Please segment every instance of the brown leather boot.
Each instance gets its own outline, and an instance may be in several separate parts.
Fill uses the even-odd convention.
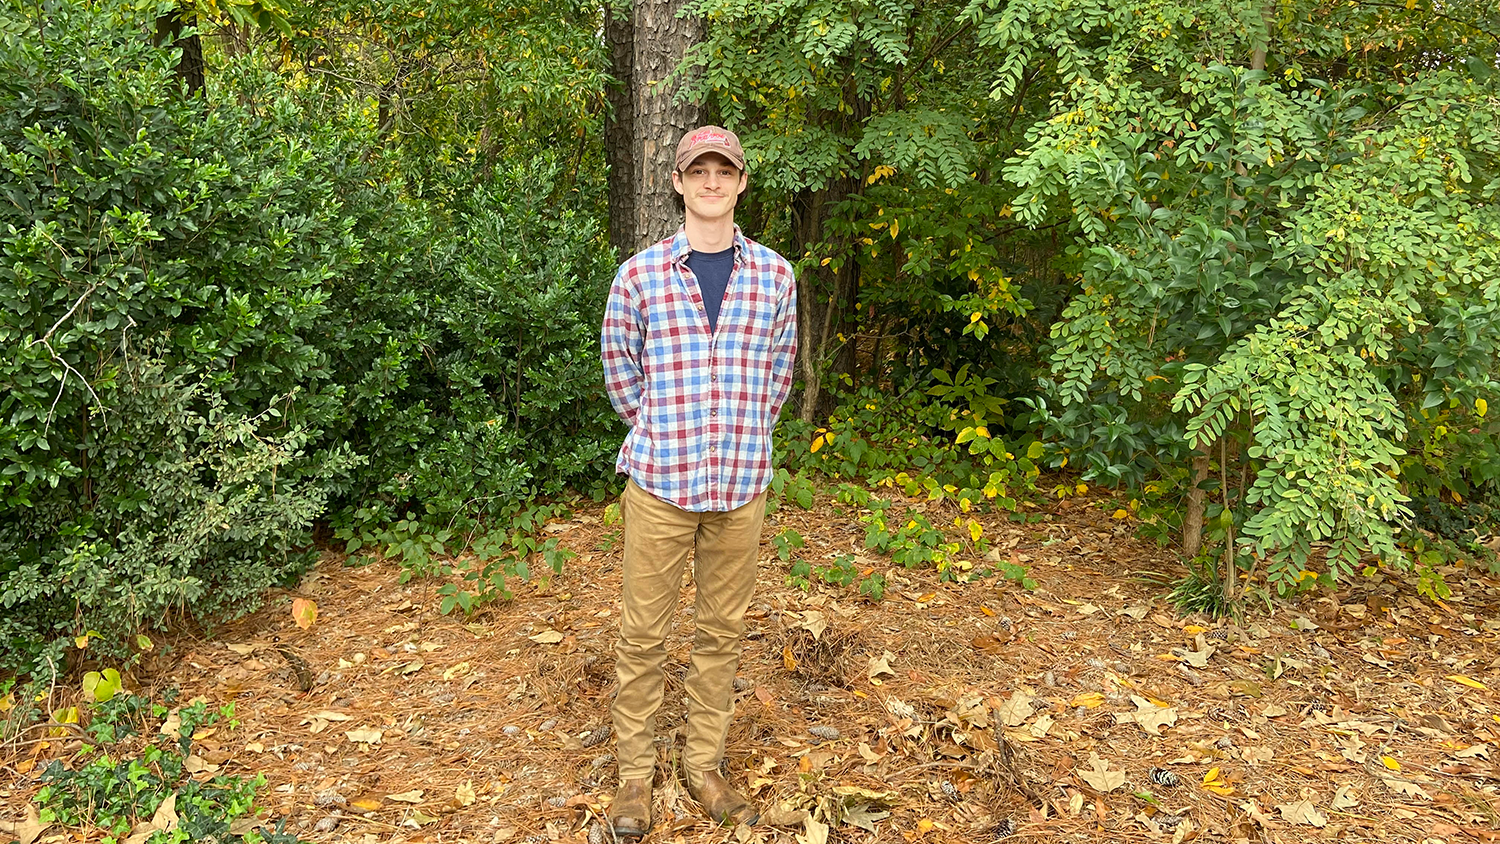
[[[648,777],[622,781],[609,808],[608,814],[613,834],[616,839],[636,840],[646,835],[651,825],[652,778]]]
[[[722,825],[753,825],[759,820],[760,814],[749,801],[734,790],[716,769],[701,773],[687,772],[688,793],[700,803],[711,819]]]

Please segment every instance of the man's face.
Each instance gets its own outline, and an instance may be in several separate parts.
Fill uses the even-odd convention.
[[[682,196],[687,213],[703,219],[718,219],[732,214],[739,195],[747,188],[747,175],[725,157],[716,153],[705,153],[690,163],[684,171],[673,173],[673,185]]]

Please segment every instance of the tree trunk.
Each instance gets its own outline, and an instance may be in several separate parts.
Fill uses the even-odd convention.
[[[824,389],[824,377],[832,379],[852,372],[856,360],[853,339],[859,318],[855,310],[860,285],[859,262],[850,248],[839,269],[820,266],[803,271],[798,280],[800,369],[803,379],[803,392],[798,403],[800,419],[810,422],[826,417],[833,409],[836,395]],[[839,171],[821,188],[803,191],[792,199],[792,240],[788,254],[797,260],[810,248],[827,240],[826,222],[836,207],[861,189],[866,173]],[[821,113],[818,122],[835,127],[841,135],[852,135],[864,125],[872,111],[868,96],[855,88],[852,75],[844,93],[848,111]]]
[[[634,252],[637,246],[636,230],[637,200],[640,183],[634,129],[635,96],[633,26],[631,7],[611,1],[605,3],[605,35],[610,51],[610,72],[616,81],[607,90],[609,113],[606,119],[604,140],[608,177],[609,236],[618,258],[622,260]]]
[[[854,361],[852,343],[840,343],[838,337],[852,335],[853,309],[859,286],[859,263],[851,258],[836,270],[821,266],[803,271],[798,278],[799,367],[803,382],[803,391],[798,401],[799,417],[805,422],[814,422],[832,412],[833,394],[823,389],[824,375],[848,372]],[[824,189],[802,191],[793,198],[791,255],[800,257],[810,246],[823,242],[825,235],[825,222],[831,209],[857,190],[858,179],[844,177],[832,180]]]
[[[393,104],[395,85],[394,80],[380,87],[377,97],[377,133],[382,143],[387,142],[393,132],[395,116]]]
[[[160,46],[169,43],[182,52],[175,70],[176,74],[186,87],[188,96],[196,95],[205,85],[205,69],[201,38],[195,33],[186,37],[182,36],[183,29],[196,24],[194,13],[180,7],[157,18],[153,44]]]
[[[1276,7],[1269,3],[1262,7],[1262,17],[1265,27],[1266,44],[1255,47],[1252,53],[1251,70],[1264,70],[1266,64],[1268,47],[1274,30]]]
[[[681,85],[666,79],[682,61],[688,50],[701,39],[701,21],[696,18],[680,18],[676,15],[685,4],[684,0],[636,0],[634,10],[632,88],[634,95],[634,150],[638,151],[636,183],[638,187],[635,241],[636,251],[674,233],[682,220],[671,178],[679,138],[699,123],[700,110],[697,104],[673,101]]]
[[[1182,534],[1182,549],[1185,556],[1191,558],[1196,557],[1201,548],[1206,497],[1206,491],[1201,487],[1209,475],[1211,444],[1206,450],[1195,451],[1192,460],[1192,485],[1189,490]]]

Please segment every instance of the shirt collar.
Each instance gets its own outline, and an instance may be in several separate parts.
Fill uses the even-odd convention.
[[[677,264],[684,264],[692,251],[684,227],[680,227],[670,243],[671,254],[673,262]],[[733,245],[735,262],[739,264],[747,250],[747,240],[736,223],[733,230]]]

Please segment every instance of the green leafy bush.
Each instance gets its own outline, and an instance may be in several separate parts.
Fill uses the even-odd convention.
[[[144,37],[155,13],[57,1],[0,8],[0,150],[0,303],[0,501],[0,603],[7,607],[0,637],[0,664],[25,664],[49,638],[98,628],[103,651],[121,656],[126,634],[177,612],[213,619],[253,610],[262,589],[304,567],[309,528],[326,503],[328,482],[355,464],[344,447],[318,443],[327,423],[340,412],[339,390],[328,378],[328,359],[311,341],[329,315],[323,281],[347,269],[355,246],[351,219],[340,213],[335,183],[313,147],[287,139],[273,120],[232,103],[208,104],[181,96],[167,54]]]
[[[570,195],[557,153],[513,164],[428,200],[377,153],[380,138],[356,107],[344,109],[278,77],[255,51],[225,63],[201,98],[185,98],[171,69],[176,54],[152,46],[153,8],[52,0],[0,9],[0,305],[0,666],[25,669],[47,645],[93,628],[100,653],[124,658],[132,632],[179,615],[210,622],[254,610],[264,587],[293,578],[309,564],[313,521],[332,514],[346,543],[391,546],[427,537],[447,551],[460,551],[485,518],[503,522],[536,496],[576,488],[602,497],[616,480],[610,469],[620,432],[597,375],[597,324],[614,263],[585,194]],[[417,528],[395,526],[408,511]]]
[[[842,394],[836,410],[820,426],[788,418],[778,427],[779,447],[786,464],[801,473],[817,473],[837,479],[860,479],[875,485],[898,488],[910,495],[950,500],[966,511],[973,507],[990,506],[1013,511],[1018,505],[1015,492],[1033,489],[1038,470],[1034,460],[1042,455],[1035,438],[1027,432],[1008,440],[994,415],[1002,401],[986,392],[984,381],[961,370],[956,391],[953,377],[936,378],[937,398],[914,382],[893,395],[867,386]],[[985,423],[993,420],[997,430],[991,431]]]
[[[1410,568],[1412,556],[1396,542],[1410,496],[1448,488],[1495,493],[1494,426],[1473,423],[1497,389],[1497,269],[1500,265],[1500,132],[1490,46],[1481,46],[1466,21],[1416,8],[1326,7],[1296,0],[1279,9],[1241,4],[1026,0],[1022,14],[1013,3],[985,0],[972,6],[981,43],[1012,56],[995,80],[997,95],[1017,89],[1038,64],[1058,85],[1003,173],[1021,191],[1013,203],[1017,219],[1036,226],[1068,222],[1078,233],[1069,251],[1070,295],[1051,331],[1051,372],[1035,421],[1048,427],[1049,466],[1077,468],[1091,481],[1134,484],[1163,475],[1183,494],[1210,487],[1236,521],[1226,540],[1257,560],[1276,590],[1291,590],[1311,576],[1347,577],[1373,558]],[[1412,438],[1440,408],[1452,412],[1451,429],[1473,436],[1457,450],[1424,435],[1443,454],[1429,466],[1404,466]],[[1194,460],[1213,480],[1183,475]]]
[[[123,840],[137,824],[151,821],[169,800],[172,820],[149,837],[150,844],[172,844],[207,840],[245,844],[298,844],[296,836],[286,832],[284,820],[273,828],[254,819],[254,799],[266,782],[263,774],[250,779],[221,774],[205,780],[191,776],[187,763],[193,752],[192,736],[196,729],[233,717],[233,703],[215,712],[200,701],[178,710],[177,739],[157,734],[152,741],[141,741],[147,719],[154,724],[169,713],[166,708],[135,694],[124,694],[100,706],[91,714],[86,730],[97,745],[84,745],[69,765],[56,758],[41,772],[41,786],[35,797],[41,823],[95,829],[116,840]]]
[[[595,220],[554,201],[558,166],[538,160],[503,171],[450,208],[412,207],[402,226],[383,225],[381,193],[372,189],[358,199],[368,238],[364,248],[372,266],[329,283],[331,307],[353,318],[335,323],[323,343],[349,399],[339,436],[371,461],[341,498],[352,506],[338,520],[340,538],[351,540],[409,510],[434,526],[466,530],[482,518],[507,519],[534,497],[576,488],[601,499],[614,482],[612,463],[623,431],[604,395],[598,369],[597,329],[614,264]]]

